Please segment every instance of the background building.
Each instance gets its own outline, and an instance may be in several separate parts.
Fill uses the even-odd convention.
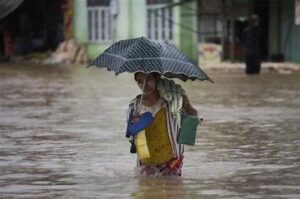
[[[261,31],[261,48],[263,60],[268,61],[277,61],[300,62],[300,26],[298,21],[300,6],[299,0],[177,0],[46,0],[40,1],[28,0],[0,1],[0,10],[7,11],[7,6],[12,7],[0,19],[0,54],[23,55],[34,52],[54,51],[62,41],[72,38],[85,46],[89,59],[94,58],[111,44],[116,41],[129,38],[143,36],[159,42],[166,40],[173,43],[188,55],[193,60],[203,57],[211,61],[219,61],[224,60],[239,61],[243,60],[243,47],[241,43],[241,36],[248,23],[248,14],[255,13],[260,17]]]
[[[115,0],[89,0],[83,1],[79,0],[75,0],[74,7],[74,30],[76,39],[87,44],[88,54],[93,58],[114,41],[133,37],[144,36],[157,41],[167,40],[172,42],[188,54],[190,58],[197,60],[199,53],[199,43],[213,43],[221,46],[222,51],[219,56],[223,59],[239,60],[243,60],[243,48],[241,44],[241,37],[243,30],[248,24],[248,14],[255,13],[259,15],[261,24],[261,49],[264,60],[300,62],[299,50],[300,44],[300,26],[295,23],[296,4],[297,0],[214,0],[207,1],[201,0],[188,0],[184,1],[168,0],[123,0],[119,1]]]

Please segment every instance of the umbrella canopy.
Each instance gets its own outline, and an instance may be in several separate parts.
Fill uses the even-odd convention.
[[[119,41],[113,44],[95,59],[89,66],[94,65],[100,68],[106,68],[110,71],[114,71],[116,75],[125,72],[135,73],[136,72],[142,72],[146,73],[157,72],[168,78],[178,78],[184,81],[188,79],[193,80],[197,79],[202,80],[208,80],[213,82],[195,63],[188,59],[186,55],[173,45],[167,42],[161,43],[156,43],[143,37],[128,39]]]
[[[10,13],[15,10],[18,6],[22,4],[23,0],[0,0],[0,20],[5,17]]]

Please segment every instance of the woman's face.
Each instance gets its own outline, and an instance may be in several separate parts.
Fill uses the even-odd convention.
[[[141,73],[137,73],[135,77],[135,79],[140,89],[143,90],[144,79],[145,80],[146,78],[146,85],[145,83],[144,93],[145,95],[149,95],[153,94],[156,89],[158,79],[154,76],[150,74]]]

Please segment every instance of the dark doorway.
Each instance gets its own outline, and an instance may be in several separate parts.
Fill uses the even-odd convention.
[[[41,51],[41,52],[50,50],[52,51],[56,49],[60,42],[64,40],[64,29],[63,19],[64,13],[62,7],[64,0],[44,0],[40,1],[32,0],[24,0],[22,4],[16,9],[11,13],[0,21],[1,32],[0,35],[2,35],[2,41],[0,44],[5,42],[3,40],[10,40],[11,46],[11,50],[13,55],[24,55],[32,52]],[[2,45],[1,49],[2,49],[7,48]],[[5,33],[5,36],[2,34]]]

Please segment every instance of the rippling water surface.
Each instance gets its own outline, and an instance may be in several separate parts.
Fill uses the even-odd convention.
[[[131,74],[126,74],[115,77],[112,73],[94,68],[87,69],[81,66],[52,66],[8,65],[0,64],[0,196],[6,198],[24,197],[33,198],[201,198],[300,198],[300,74],[281,75],[273,72],[265,72],[258,76],[247,76],[241,71],[226,73],[218,71],[210,71],[209,73],[216,83],[202,82],[192,82],[182,83],[195,107],[201,111],[205,120],[198,130],[196,146],[187,146],[186,151],[182,178],[142,178],[134,176],[135,156],[129,153],[129,143],[124,137],[126,108],[130,99],[139,93]]]

